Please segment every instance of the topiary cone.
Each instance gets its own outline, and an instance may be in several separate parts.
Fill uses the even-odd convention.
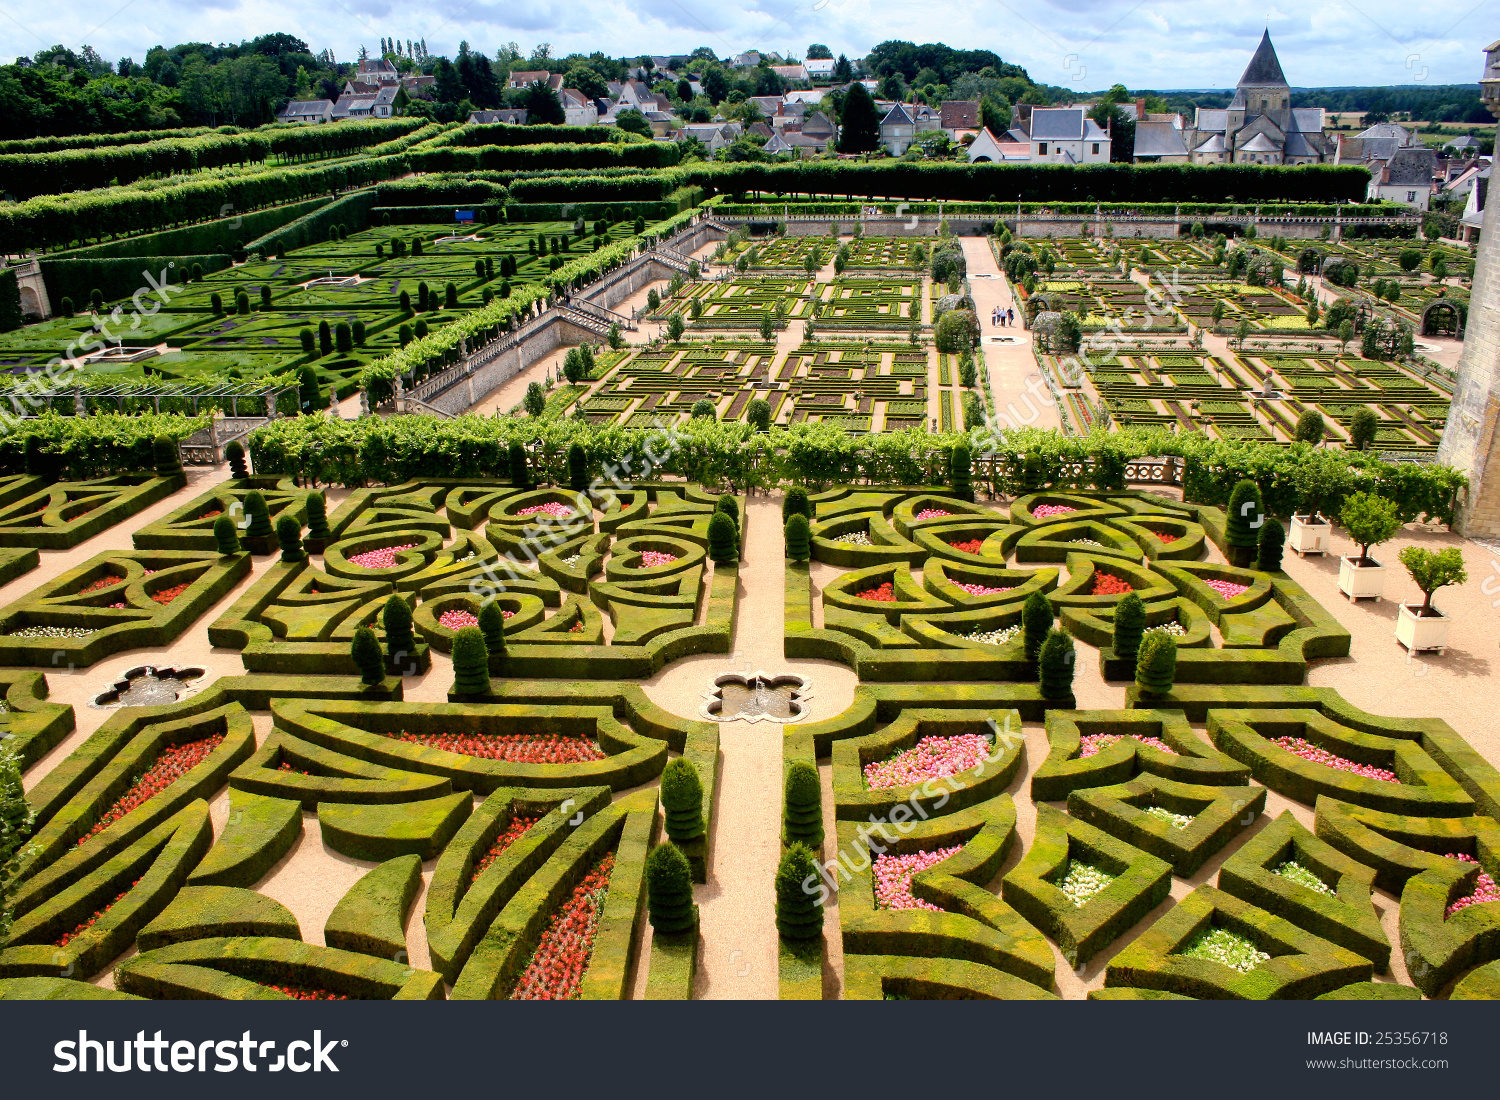
[[[281,561],[289,563],[299,562],[305,559],[300,535],[301,531],[300,525],[293,516],[283,513],[278,519],[276,525],[277,537],[281,547]]]
[[[1259,490],[1254,482],[1247,479],[1237,482],[1231,493],[1226,511],[1226,541],[1231,547],[1252,548],[1256,546],[1262,513]]]
[[[492,600],[483,604],[477,617],[479,628],[484,637],[490,658],[503,657],[506,653],[506,646],[504,634],[504,613],[499,604]]]
[[[232,555],[240,552],[240,545],[234,522],[228,515],[221,515],[215,522],[213,529],[217,551],[222,555]]]
[[[950,484],[953,496],[961,500],[972,502],[974,497],[971,478],[972,463],[970,449],[966,444],[959,444],[953,447],[950,457]]]
[[[1145,627],[1146,619],[1144,604],[1137,593],[1132,591],[1122,596],[1115,608],[1113,646],[1116,657],[1133,659],[1138,652]]]
[[[248,476],[244,446],[237,440],[233,440],[225,448],[224,455],[230,467],[231,477],[235,479],[241,479]]]
[[[1038,660],[1039,684],[1043,698],[1052,701],[1073,700],[1072,686],[1075,664],[1074,646],[1071,638],[1064,630],[1050,630],[1039,651]]]
[[[508,451],[511,482],[516,488],[530,489],[529,469],[525,449],[520,442],[511,443]]]
[[[663,772],[661,784],[661,797],[665,813],[665,827],[667,835],[675,842],[691,841],[705,834],[705,826],[702,814],[702,786],[695,764],[682,757],[678,757],[669,762]]]
[[[168,436],[160,434],[153,439],[153,455],[156,475],[160,477],[172,477],[182,473],[182,466],[176,442]]]
[[[250,490],[245,496],[243,504],[245,513],[250,522],[246,532],[246,537],[253,538],[268,539],[272,534],[268,507],[262,493],[258,490]]]
[[[1041,647],[1052,627],[1053,617],[1050,605],[1045,596],[1039,592],[1033,592],[1027,599],[1023,606],[1022,621],[1025,656],[1028,661],[1036,661]]]
[[[787,490],[783,503],[783,520],[786,521],[792,514],[801,514],[810,520],[813,514],[807,490],[799,485]]]
[[[568,453],[568,460],[570,487],[574,492],[582,492],[588,488],[588,477],[586,456],[582,445],[575,442],[570,447]]]
[[[370,628],[362,626],[356,630],[351,643],[351,655],[361,674],[362,682],[367,685],[377,685],[384,683],[385,673],[384,660],[379,643],[374,633]]]
[[[714,512],[708,525],[709,553],[710,559],[717,564],[732,564],[738,560],[738,530],[734,520],[722,512]]]
[[[810,530],[807,517],[800,513],[793,513],[786,522],[784,533],[787,558],[794,561],[807,561],[810,556]]]
[[[1174,684],[1177,653],[1177,644],[1175,638],[1163,631],[1155,631],[1146,636],[1139,650],[1136,668],[1136,683],[1143,696],[1158,698],[1169,694]]]
[[[321,493],[311,493],[306,498],[305,507],[307,518],[307,536],[305,540],[306,549],[312,553],[320,553],[331,539],[331,532],[327,522],[325,496]]]
[[[738,527],[740,521],[740,514],[737,500],[733,495],[725,494],[719,497],[716,503],[715,510],[729,516]]]
[[[1262,527],[1257,548],[1256,569],[1267,572],[1276,572],[1281,571],[1285,540],[1285,530],[1280,521],[1273,517],[1268,517]]]
[[[481,630],[476,625],[461,628],[456,634],[452,648],[452,661],[456,678],[451,693],[458,696],[474,696],[489,695],[491,688],[488,672],[488,650]]]
[[[690,862],[673,843],[666,843],[653,848],[646,860],[646,870],[648,917],[654,930],[659,933],[671,934],[691,932],[698,923],[693,900]]]
[[[813,853],[802,844],[792,844],[783,855],[775,875],[776,909],[776,926],[782,938],[790,940],[811,940],[821,936],[823,928],[822,893],[817,862]],[[810,879],[814,885],[813,892],[809,892],[804,886]]]
[[[788,770],[785,786],[785,798],[783,824],[783,843],[789,845],[799,843],[814,851],[820,850],[824,837],[824,829],[821,802],[821,782],[816,768],[805,761],[796,761]]]
[[[402,596],[393,594],[388,599],[382,609],[382,624],[385,634],[386,648],[393,661],[398,661],[403,657],[414,655],[416,648],[416,643],[412,629],[412,615],[410,607]]]

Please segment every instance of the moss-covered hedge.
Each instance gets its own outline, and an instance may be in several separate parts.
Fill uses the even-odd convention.
[[[421,884],[421,856],[409,853],[386,861],[366,874],[342,898],[324,925],[324,939],[327,946],[403,962],[406,958],[405,921]]]

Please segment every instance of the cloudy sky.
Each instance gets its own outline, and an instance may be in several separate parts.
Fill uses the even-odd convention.
[[[150,46],[188,41],[236,41],[272,31],[287,31],[348,61],[363,43],[374,51],[381,36],[426,39],[430,52],[452,54],[461,38],[488,52],[513,40],[526,52],[546,41],[556,54],[602,49],[612,55],[685,52],[706,45],[722,56],[750,48],[800,53],[813,41],[857,57],[885,38],[946,42],[954,47],[987,48],[1027,68],[1035,80],[1086,90],[1122,83],[1132,88],[1222,88],[1235,84],[1264,27],[1269,26],[1290,84],[1301,86],[1473,82],[1481,67],[1481,49],[1500,35],[1500,15],[1487,0],[1446,9],[1395,0],[1328,0],[1307,6],[1269,0],[1264,8],[1231,0],[975,0],[959,4],[929,0],[746,0],[729,4],[663,0],[632,4],[608,0],[404,0],[331,0],[323,3],[229,0],[56,0],[47,4],[0,0],[6,27],[0,58],[60,43],[76,49],[88,43],[112,60],[125,55],[140,61]]]

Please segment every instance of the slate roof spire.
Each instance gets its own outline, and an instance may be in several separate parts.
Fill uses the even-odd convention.
[[[1267,29],[1264,33],[1257,49],[1239,82],[1239,87],[1254,86],[1288,86]]]

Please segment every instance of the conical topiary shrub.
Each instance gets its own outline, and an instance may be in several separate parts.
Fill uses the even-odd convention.
[[[784,533],[787,558],[793,561],[807,561],[810,556],[810,530],[807,517],[800,513],[794,513],[786,521]]]
[[[484,637],[489,655],[493,658],[497,656],[503,657],[506,653],[506,644],[504,634],[504,613],[499,604],[492,600],[483,604],[477,617],[479,628]]]
[[[646,860],[646,870],[648,917],[655,933],[678,934],[692,931],[697,922],[693,899],[690,863],[682,852],[671,842],[653,848]]]
[[[800,514],[811,520],[813,516],[813,511],[806,488],[795,486],[787,491],[783,503],[783,517],[784,523],[792,514]]]
[[[483,634],[477,625],[460,628],[455,637],[452,648],[452,660],[455,678],[451,693],[457,696],[478,696],[489,695],[491,688],[488,671],[488,651]]]
[[[801,844],[813,851],[820,850],[824,837],[824,829],[821,802],[821,783],[816,767],[805,761],[796,761],[788,770],[785,785],[783,828],[783,844]]]
[[[384,660],[380,646],[373,631],[368,627],[360,626],[355,632],[351,645],[351,655],[360,672],[363,683],[367,685],[377,685],[384,682],[385,674]]]
[[[569,485],[574,492],[584,492],[588,487],[587,459],[582,445],[575,442],[570,447],[568,451]]]
[[[1136,669],[1136,683],[1144,697],[1162,697],[1170,693],[1174,683],[1177,654],[1176,638],[1164,631],[1152,631],[1145,636],[1138,653]]]
[[[971,478],[972,466],[970,448],[964,444],[958,444],[952,448],[950,456],[950,485],[953,496],[964,501],[972,502],[974,497]]]
[[[281,547],[281,561],[288,563],[301,562],[305,557],[300,536],[301,532],[300,525],[294,516],[284,513],[278,519],[276,525],[277,537]]]
[[[247,548],[254,553],[261,554],[269,553],[273,548],[273,535],[268,507],[264,497],[259,490],[251,490],[246,494],[243,504],[248,525],[242,538]]]
[[[1138,594],[1133,591],[1123,595],[1116,605],[1114,620],[1113,647],[1116,657],[1133,659],[1138,652],[1145,626],[1146,618],[1144,605]]]
[[[719,497],[716,503],[715,510],[729,516],[738,526],[740,522],[740,513],[737,500],[733,495],[725,494]]]
[[[670,761],[664,770],[661,783],[661,797],[665,815],[665,831],[674,842],[682,843],[704,836],[705,827],[702,815],[702,787],[696,766],[685,758],[679,757]]]
[[[1049,602],[1041,592],[1033,592],[1023,605],[1022,622],[1025,656],[1028,661],[1036,661],[1041,647],[1053,625],[1053,615]]]
[[[1072,639],[1065,631],[1053,629],[1049,632],[1039,650],[1038,665],[1039,682],[1043,698],[1050,701],[1073,700],[1072,687],[1075,663],[1075,654]]]
[[[416,644],[412,627],[412,613],[409,605],[403,597],[393,594],[388,599],[382,609],[382,623],[385,634],[386,649],[393,662],[398,662],[415,654]]]
[[[513,485],[518,488],[527,489],[531,488],[529,469],[525,447],[517,441],[509,445],[509,462],[510,478]]]
[[[1232,565],[1243,567],[1249,565],[1253,557],[1263,519],[1263,512],[1260,491],[1254,482],[1247,479],[1237,482],[1232,491],[1226,511],[1226,556]]]
[[[50,477],[52,473],[52,465],[50,457],[43,452],[41,439],[34,434],[26,435],[24,446],[25,471],[29,476],[44,477]]]
[[[249,476],[246,461],[246,455],[243,445],[237,440],[233,440],[225,448],[224,455],[230,467],[231,477],[235,479],[241,479]]]
[[[307,515],[307,536],[304,542],[306,550],[310,553],[321,553],[331,540],[331,532],[327,521],[325,496],[321,493],[310,493],[306,499],[305,507]]]
[[[1273,517],[1268,517],[1262,527],[1257,548],[1256,569],[1266,572],[1276,572],[1281,571],[1285,540],[1285,530],[1280,521]]]
[[[230,555],[239,553],[241,548],[234,522],[228,515],[221,515],[215,522],[213,529],[217,551],[222,555]]]
[[[709,556],[715,564],[734,564],[738,559],[738,530],[734,521],[723,512],[714,512],[708,524]]]
[[[153,441],[153,456],[155,467],[155,472],[158,477],[173,477],[182,474],[182,465],[176,441],[165,435],[158,434]]]
[[[802,844],[793,844],[783,854],[775,876],[776,908],[776,926],[782,938],[790,940],[811,940],[821,936],[823,928],[822,893],[817,862],[813,853]],[[809,878],[818,883],[818,889],[810,893],[804,886]]]

